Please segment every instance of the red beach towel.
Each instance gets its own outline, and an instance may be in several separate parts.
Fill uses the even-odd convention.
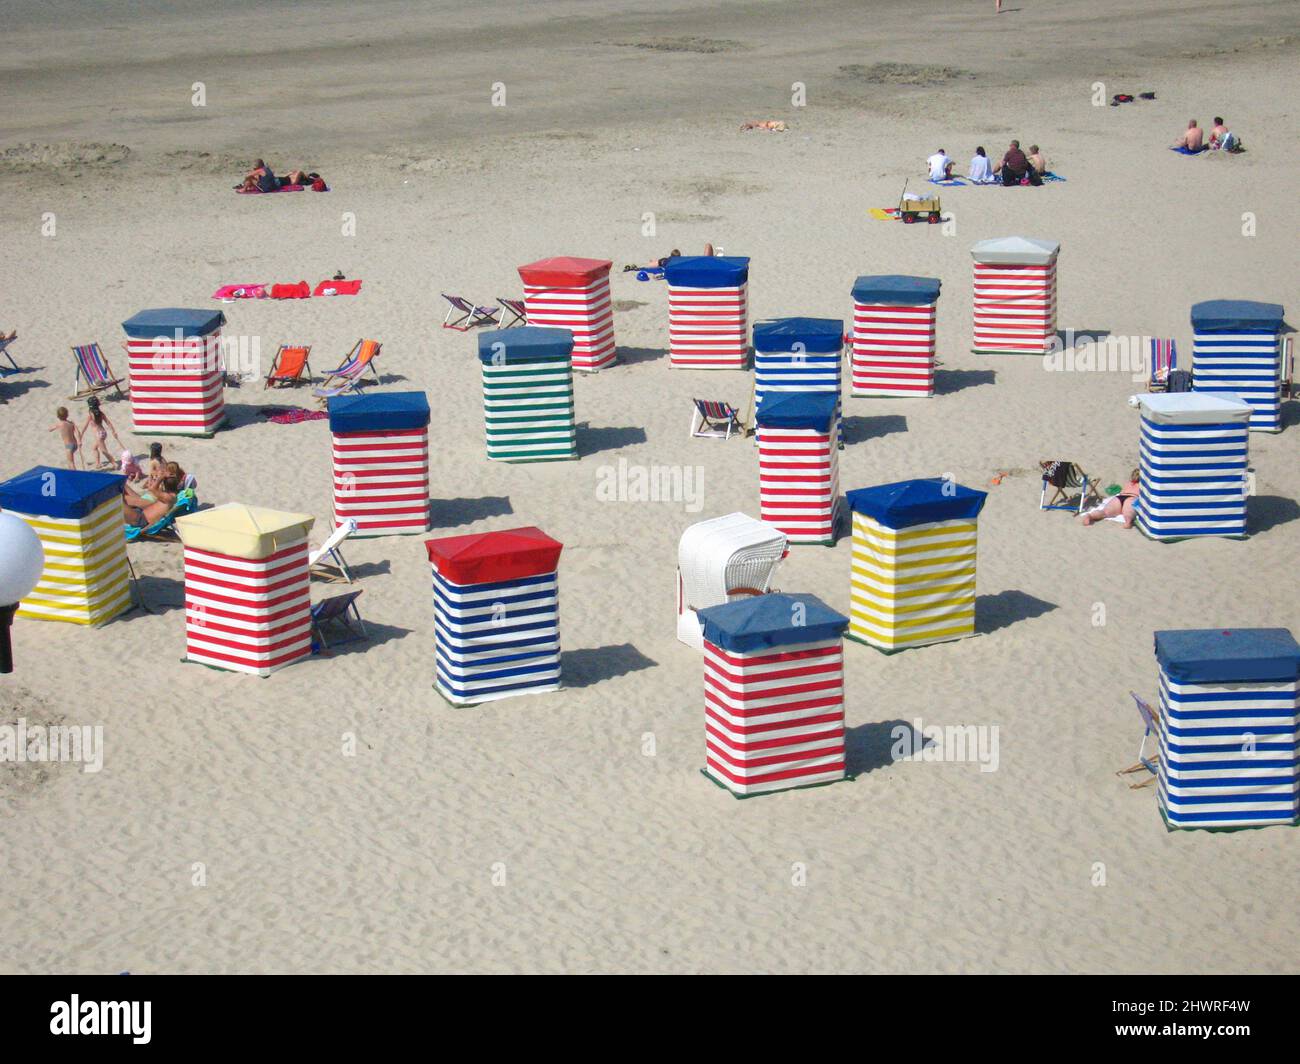
[[[271,287],[270,298],[275,299],[286,299],[309,298],[311,294],[310,286],[304,280],[296,284],[276,284]]]
[[[312,294],[314,296],[337,295],[355,295],[359,292],[363,282],[359,280],[324,280],[318,284]]]
[[[305,186],[301,185],[284,185],[276,188],[265,193],[261,189],[255,188],[241,188],[234,190],[240,194],[270,194],[280,192],[299,192],[304,191]]]

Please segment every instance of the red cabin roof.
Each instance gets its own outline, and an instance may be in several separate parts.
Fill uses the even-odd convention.
[[[543,259],[517,268],[524,284],[539,286],[568,287],[584,286],[608,274],[612,266],[612,261],[595,259],[560,256]]]
[[[443,577],[456,584],[493,583],[549,573],[557,570],[562,544],[548,536],[538,528],[530,526],[510,530],[446,537],[424,541],[429,558]]]

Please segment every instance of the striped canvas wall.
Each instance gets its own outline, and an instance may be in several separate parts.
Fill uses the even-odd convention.
[[[17,616],[22,617],[94,625],[102,624],[128,609],[131,601],[121,497],[117,496],[103,503],[82,518],[59,518],[8,510],[4,511],[22,519],[36,532],[44,548],[45,562],[40,582],[19,605]]]
[[[1296,823],[1300,815],[1300,747],[1297,743],[1297,682],[1177,683],[1160,669],[1160,758],[1158,780],[1160,806],[1169,826],[1181,828],[1233,828]]]
[[[1252,408],[1249,426],[1251,431],[1281,432],[1280,404],[1281,400],[1280,343],[1277,332],[1208,332],[1194,331],[1192,360],[1193,388],[1196,392],[1234,396],[1248,403]]]
[[[424,533],[429,529],[429,486],[428,431],[427,427],[393,431],[332,433],[333,503],[334,524],[337,528],[350,519],[357,521],[357,536]]]
[[[887,651],[968,637],[974,633],[975,617],[977,524],[975,519],[940,520],[894,530],[866,514],[854,512],[853,519],[849,637]]]
[[[833,545],[841,505],[836,428],[833,422],[829,430],[776,427],[760,424],[757,431],[760,490],[760,519],[785,533],[790,543]]]
[[[467,705],[519,695],[559,689],[561,680],[558,610],[558,571],[493,582],[460,585],[446,578],[433,561],[433,579],[436,688],[452,704]]]
[[[788,352],[756,351],[754,355],[755,389],[755,414],[761,412],[764,402],[770,395],[792,392],[823,392],[841,396],[842,352],[796,354]],[[835,438],[838,447],[843,448],[842,405],[837,408],[835,422]]]
[[[616,362],[614,327],[609,278],[607,274],[583,286],[563,286],[524,284],[524,297],[529,325],[559,327],[572,331],[574,340],[572,366],[574,370],[588,372],[597,371]]]
[[[1043,354],[1050,351],[1056,333],[1057,285],[1057,264],[1054,258],[1050,263],[1032,265],[974,262],[973,325],[973,350],[977,353]]]
[[[707,774],[735,794],[747,795],[840,780],[846,776],[842,638],[786,645],[763,652],[727,652],[705,638],[703,645]]]
[[[500,365],[482,364],[487,457],[499,461],[522,462],[575,459],[577,454],[572,370],[567,362],[543,361],[535,363],[513,362]]]
[[[133,431],[145,435],[171,434],[210,437],[226,420],[224,401],[224,380],[219,361],[220,330],[205,335],[181,339],[149,338],[128,338],[127,346]]]
[[[934,303],[911,305],[862,303],[855,301],[851,371],[851,386],[853,396],[928,397],[934,395],[934,374],[937,308]]]
[[[1148,537],[1165,540],[1199,536],[1246,536],[1246,477],[1248,461],[1248,427],[1245,421],[1180,424],[1155,419],[1144,412],[1141,422],[1140,462],[1141,490],[1136,506],[1136,524]]]
[[[747,282],[738,286],[704,288],[675,285],[670,282],[668,286],[670,363],[673,367],[703,369],[744,369],[748,360],[748,323]]]
[[[186,660],[222,669],[266,676],[311,654],[311,635],[308,548],[305,535],[264,558],[251,560],[185,546],[183,553],[185,589]]]

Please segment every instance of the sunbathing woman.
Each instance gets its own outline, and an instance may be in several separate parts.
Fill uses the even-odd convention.
[[[669,256],[651,261],[651,263],[643,265],[625,265],[623,272],[631,272],[643,270],[658,270],[663,268],[666,264],[669,258],[677,257],[681,257],[681,251],[677,249],[673,249]]]
[[[165,516],[175,503],[186,474],[176,462],[167,463],[167,468],[160,484],[147,492],[148,498],[127,488],[123,494],[125,520],[127,525],[147,527]]]
[[[1121,516],[1123,527],[1131,528],[1135,520],[1135,506],[1139,493],[1140,470],[1135,468],[1131,471],[1130,480],[1122,488],[1118,494],[1080,516],[1079,521],[1086,527],[1098,521]]]

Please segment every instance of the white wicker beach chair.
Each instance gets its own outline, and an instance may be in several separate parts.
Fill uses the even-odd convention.
[[[678,639],[690,646],[702,649],[702,631],[697,615],[697,610],[746,596],[768,593],[777,566],[787,552],[787,536],[776,527],[741,513],[734,513],[692,525],[684,531],[679,544],[677,613]]]

